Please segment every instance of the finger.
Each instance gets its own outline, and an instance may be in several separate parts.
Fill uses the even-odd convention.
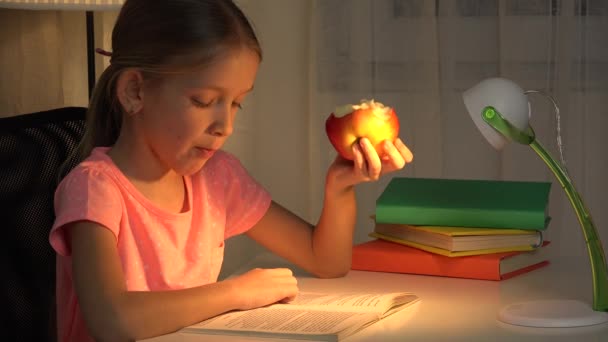
[[[287,283],[282,285],[281,297],[285,300],[289,300],[290,301],[294,299],[297,295],[299,293],[299,289],[297,281],[294,276],[293,280]]]
[[[384,151],[389,158],[387,162],[389,162],[392,170],[385,170],[388,172],[396,170],[401,169],[405,166],[406,162],[404,158],[400,152],[395,146],[392,142],[387,140],[383,142]]]
[[[360,143],[367,163],[367,173],[369,178],[373,180],[377,180],[381,174],[382,164],[380,158],[374,147],[371,143],[368,138],[362,138]]]
[[[281,303],[289,303],[293,301],[297,297],[297,293],[292,295],[291,295],[284,298],[279,301]]]
[[[394,145],[403,157],[406,163],[408,163],[412,162],[413,158],[413,154],[410,149],[406,146],[400,138],[397,138],[394,143]]]
[[[353,151],[355,167],[359,174],[363,173],[366,169],[365,160],[363,153],[360,146],[359,147],[359,143],[354,143],[353,146],[352,151]]]
[[[267,270],[273,273],[273,275],[280,276],[293,276],[293,272],[291,269],[287,268],[273,268]]]

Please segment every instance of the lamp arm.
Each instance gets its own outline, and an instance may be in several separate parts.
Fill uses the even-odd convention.
[[[494,107],[488,106],[483,109],[481,115],[483,120],[501,134],[521,144],[529,145],[540,157],[554,174],[557,179],[564,190],[575,212],[583,233],[586,243],[592,272],[593,292],[593,309],[596,311],[608,311],[608,269],[606,264],[606,260],[603,248],[590,214],[581,197],[575,188],[567,173],[564,169],[535,138],[535,133],[530,125],[525,131],[520,130],[514,126],[497,111]]]
[[[552,158],[543,146],[534,138],[529,145],[540,157],[552,171],[564,190],[573,207],[584,234],[591,266],[593,285],[593,309],[596,311],[608,311],[608,270],[605,255],[603,249],[590,213],[566,172],[556,160]]]
[[[606,266],[606,258],[602,246],[602,242],[599,238],[589,211],[564,168],[558,163],[536,139],[536,135],[530,125],[525,131],[523,131],[514,126],[506,119],[502,115],[496,108],[489,106],[484,108],[481,114],[482,119],[491,127],[506,137],[516,141],[521,144],[529,145],[547,165],[557,179],[564,190],[574,209],[584,235],[591,266],[591,274],[593,281],[593,310],[598,311],[608,311],[608,269]]]

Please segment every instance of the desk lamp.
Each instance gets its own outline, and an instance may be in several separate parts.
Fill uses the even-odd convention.
[[[580,195],[575,188],[564,166],[557,162],[536,139],[534,131],[529,125],[531,110],[527,95],[538,91],[525,91],[512,81],[502,78],[491,78],[482,81],[463,93],[464,103],[472,119],[482,134],[495,149],[500,150],[510,140],[530,146],[552,171],[564,190],[576,214],[585,239],[592,271],[593,295],[593,307],[576,300],[539,300],[512,304],[502,309],[498,314],[498,319],[504,323],[534,327],[572,327],[593,325],[608,322],[608,274],[605,255],[592,218]],[[555,102],[550,96],[546,95],[553,103],[557,115],[560,111]]]

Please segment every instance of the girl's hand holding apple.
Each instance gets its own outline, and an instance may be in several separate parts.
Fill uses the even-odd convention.
[[[330,141],[338,153],[338,156],[330,168],[327,176],[333,175],[339,182],[348,187],[362,182],[376,180],[382,175],[401,169],[413,160],[413,154],[398,136],[399,130],[399,121],[393,109],[378,102],[363,100],[360,105],[349,105],[340,107],[330,115],[326,122],[326,131]]]

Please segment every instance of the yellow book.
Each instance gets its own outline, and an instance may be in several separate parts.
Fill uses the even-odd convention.
[[[437,226],[418,226],[399,224],[376,223],[373,231],[370,236],[414,247],[434,253],[451,257],[515,251],[532,251],[543,243],[542,231],[510,229],[476,228]]]

